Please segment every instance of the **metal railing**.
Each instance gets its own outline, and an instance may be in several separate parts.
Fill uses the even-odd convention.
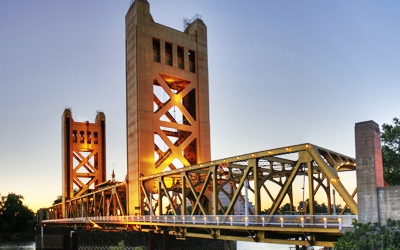
[[[163,215],[159,216],[155,215],[152,216],[146,215],[140,216],[112,216],[92,217],[70,218],[64,219],[46,220],[42,223],[89,223],[89,221],[96,223],[131,223],[170,224],[188,224],[188,226],[193,225],[227,225],[231,226],[260,227],[274,226],[277,227],[303,227],[337,228],[340,230],[344,227],[353,227],[352,223],[355,219],[359,219],[357,215],[260,215],[256,216],[234,215],[229,216],[223,215]]]

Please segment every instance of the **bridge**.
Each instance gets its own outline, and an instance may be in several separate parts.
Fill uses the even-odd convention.
[[[166,228],[174,228],[172,234],[180,238],[193,237],[301,245],[316,245],[332,247],[344,230],[352,227],[352,221],[357,218],[358,209],[354,198],[356,190],[350,195],[338,176],[339,172],[356,171],[356,159],[308,143],[304,144],[262,151],[194,165],[139,178],[144,198],[143,205],[146,209],[143,214],[126,215],[126,199],[127,181],[105,187],[66,201],[67,213],[66,219],[62,217],[62,203],[47,209],[47,219],[42,222],[47,225],[58,224],[74,226],[78,225],[106,229],[137,230],[144,232],[154,229],[160,233]],[[291,206],[293,207],[293,180],[306,177],[309,184],[309,200],[302,209],[309,207],[309,213],[295,215],[293,210],[289,216],[278,213],[285,196],[289,198]],[[329,205],[327,215],[316,215],[314,205],[315,195],[319,189],[323,190],[328,201],[331,202],[331,188],[334,188],[346,203],[341,214],[333,215]],[[246,206],[245,215],[234,214],[234,209],[239,201],[248,201],[248,190],[254,197],[255,212]],[[271,201],[268,214],[261,214],[261,197],[262,189]],[[276,198],[270,194],[267,187],[269,182],[279,185],[280,189]],[[221,194],[230,197],[230,203],[225,207],[220,201]],[[342,215],[348,207],[354,215]],[[155,187],[151,193],[147,193],[145,186]],[[166,199],[169,210],[163,210],[163,203]],[[188,212],[187,199],[192,207],[191,212]],[[229,185],[231,192],[227,192],[223,187]],[[224,214],[218,214],[218,207]],[[295,156],[299,159],[287,160]]]
[[[63,193],[62,202],[42,210],[41,227],[67,227],[102,230],[118,230],[152,232],[174,235],[180,239],[194,237],[235,241],[248,241],[300,245],[332,247],[343,232],[352,228],[351,222],[356,219],[362,222],[382,222],[391,216],[391,210],[398,205],[389,202],[397,199],[398,189],[384,186],[381,155],[379,126],[372,121],[356,124],[356,159],[310,143],[282,147],[211,161],[208,89],[207,40],[207,28],[199,17],[190,20],[183,33],[155,23],[150,13],[149,3],[145,0],[135,0],[126,15],[126,30],[127,162],[127,175],[124,182],[106,181],[106,120],[104,112],[98,112],[95,123],[74,121],[71,110],[67,108],[62,116],[63,160]],[[293,183],[299,178],[308,199],[297,213],[293,208],[295,200],[302,200],[295,195]],[[357,174],[357,187],[351,191],[342,183],[339,174],[351,171]],[[315,203],[317,192],[326,198],[328,213],[323,215],[316,215]],[[341,196],[345,204],[339,215],[332,211],[332,189]],[[280,211],[283,201],[288,201],[290,208],[289,215]],[[351,211],[351,215],[345,215],[346,208]]]

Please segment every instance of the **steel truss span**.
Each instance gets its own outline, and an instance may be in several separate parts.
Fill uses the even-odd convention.
[[[274,215],[281,212],[280,207],[285,197],[289,198],[291,209],[293,206],[293,190],[292,185],[294,180],[299,177],[303,178],[307,177],[309,202],[304,205],[302,213],[306,213],[308,207],[310,215],[315,215],[315,207],[308,204],[314,204],[316,194],[319,189],[323,190],[326,195],[328,205],[328,214],[332,214],[331,207],[331,188],[334,188],[343,199],[345,203],[342,213],[349,207],[353,214],[358,214],[357,204],[354,199],[356,189],[350,194],[340,180],[338,173],[345,171],[356,171],[356,159],[307,143],[304,144],[262,151],[199,164],[140,178],[143,197],[143,203],[148,214],[152,213],[159,215],[169,214],[180,215],[218,215],[218,209],[222,210],[224,215],[235,215],[234,209],[239,201],[245,204],[245,198],[242,194],[244,190],[245,182],[249,181],[249,190],[254,194],[254,212],[249,207],[245,214],[253,215],[261,215],[261,194],[264,190],[272,205],[268,207],[263,207],[263,211],[268,211],[268,215]],[[271,182],[280,188],[277,195],[273,196],[268,187]],[[220,199],[224,194],[230,201],[226,208],[222,203]],[[163,202],[167,202],[167,209],[159,209],[164,207]],[[191,206],[191,212],[187,209]]]
[[[349,193],[339,178],[338,173],[346,171],[356,171],[356,159],[310,144],[303,144],[251,153],[176,169],[140,178],[141,193],[143,198],[141,214],[127,215],[126,198],[127,182],[105,188],[67,201],[68,207],[67,218],[60,217],[61,205],[56,205],[48,209],[46,223],[62,225],[78,223],[105,228],[115,228],[145,231],[151,229],[161,232],[167,226],[175,229],[172,233],[180,237],[197,237],[230,240],[249,240],[253,241],[286,244],[331,246],[342,235],[343,229],[350,227],[353,219],[357,218],[358,211],[355,197],[357,190]],[[297,178],[307,182],[309,202],[304,205],[299,214],[292,210],[289,215],[284,215],[280,209],[283,201],[287,198],[293,208],[293,181]],[[246,197],[243,193],[247,182],[254,199],[254,209],[243,211],[245,215],[236,214],[235,208],[239,202],[246,203]],[[318,190],[322,190],[328,201],[328,215],[316,215],[314,206],[315,196]],[[331,208],[331,189],[335,189],[346,203],[340,215],[333,215]],[[271,182],[280,190],[274,196],[269,188]],[[270,207],[262,207],[261,199],[270,199]],[[347,207],[352,211],[352,216],[342,215]],[[228,203],[220,201],[222,196],[228,197]]]

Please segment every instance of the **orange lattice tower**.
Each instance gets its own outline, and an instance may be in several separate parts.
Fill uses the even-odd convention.
[[[154,22],[149,10],[149,3],[145,0],[136,0],[131,6],[126,16],[126,76],[127,120],[128,186],[128,210],[130,215],[143,213],[139,178],[161,172],[210,160],[209,96],[208,89],[207,28],[201,19],[189,20],[184,32],[178,31]],[[149,192],[151,187],[145,187]]]
[[[63,150],[62,181],[63,191],[62,195],[63,211],[63,217],[66,217],[65,201],[72,198],[77,197],[89,190],[95,190],[97,184],[106,181],[106,157],[105,116],[103,112],[98,112],[95,123],[83,122],[75,122],[72,117],[71,110],[68,108],[64,110],[62,118],[62,140]]]

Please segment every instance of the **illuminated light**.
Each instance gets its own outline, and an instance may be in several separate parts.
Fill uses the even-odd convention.
[[[283,217],[280,217],[280,220],[283,220]]]
[[[340,167],[341,166],[337,166],[338,171]]]
[[[342,163],[339,165],[342,166],[344,164]]]
[[[231,220],[234,218],[230,217],[230,221]]]
[[[245,221],[246,220],[249,218],[245,217]]]
[[[341,218],[338,218],[338,221],[341,222]]]
[[[206,220],[206,217],[204,217],[204,220]]]
[[[356,166],[356,163],[354,163],[353,166]]]
[[[165,221],[167,218],[168,217],[164,217]]]
[[[338,177],[339,182],[340,181],[340,177]]]
[[[183,171],[183,169],[180,170]]]
[[[252,154],[252,157],[255,157],[255,154]]]
[[[202,164],[200,164],[200,167],[202,167]]]
[[[286,148],[286,151],[289,151],[289,148]]]
[[[217,220],[220,220],[218,219],[220,218],[216,217]]]
[[[237,159],[238,160],[241,158],[238,156]]]
[[[349,162],[347,162],[347,165],[349,165]]]
[[[332,177],[331,182],[334,182],[336,180],[333,178]]]
[[[182,217],[182,220],[184,220],[184,217]]]
[[[304,220],[303,216],[302,218],[301,216],[301,220]]]
[[[175,217],[172,218],[175,219]]]
[[[214,162],[211,162],[212,165],[214,165]]]
[[[264,217],[261,219],[264,220]]]
[[[193,221],[195,218],[196,217],[192,217]]]
[[[324,217],[323,220],[326,221],[326,217]]]
[[[310,145],[306,144],[306,148],[310,147],[308,146]]]
[[[224,162],[226,162],[226,159],[224,159]]]

